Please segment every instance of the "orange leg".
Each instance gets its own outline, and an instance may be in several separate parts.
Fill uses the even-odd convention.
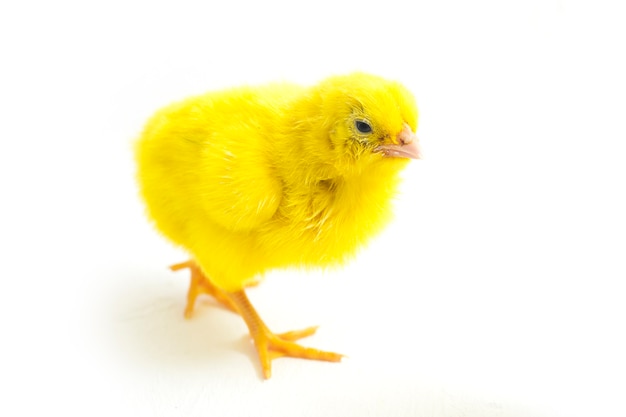
[[[185,309],[185,318],[191,318],[196,298],[201,294],[208,294],[214,297],[230,310],[239,314],[244,320],[257,349],[265,380],[271,377],[271,361],[276,358],[285,356],[298,358],[336,362],[340,361],[344,355],[305,347],[293,342],[302,338],[312,335],[316,332],[317,327],[311,327],[304,329],[278,334],[272,333],[259,316],[247,297],[244,290],[230,293],[224,291],[212,284],[192,260],[169,267],[174,271],[189,268],[191,272],[191,280],[187,298],[187,305]]]
[[[225,307],[233,312],[237,312],[237,308],[225,294],[225,293],[210,282],[205,276],[197,265],[191,260],[170,266],[171,270],[176,271],[187,268],[189,268],[191,272],[190,283],[187,296],[187,304],[184,313],[185,318],[191,318],[197,297],[201,294],[207,294],[212,296],[221,303]]]
[[[264,378],[269,379],[271,375],[271,361],[276,358],[285,356],[316,360],[320,360],[334,362],[338,362],[342,359],[343,355],[331,352],[323,351],[311,348],[307,348],[293,342],[294,341],[311,335],[315,333],[317,327],[311,327],[301,330],[289,332],[281,334],[275,334],[271,332],[261,319],[245,294],[244,289],[240,291],[229,293],[229,297],[236,306],[239,313],[245,321],[258,352],[263,372]]]

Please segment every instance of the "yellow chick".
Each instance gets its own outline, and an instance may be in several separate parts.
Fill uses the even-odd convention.
[[[160,110],[151,118],[136,145],[139,185],[150,218],[165,236],[189,252],[191,260],[171,267],[175,270],[190,267],[191,279],[185,316],[191,316],[196,298],[201,293],[210,294],[243,317],[258,352],[264,377],[271,377],[271,359],[284,356],[339,362],[343,355],[304,347],[294,342],[315,332],[316,327],[280,334],[272,333],[259,316],[246,296],[245,288],[256,283],[269,269],[293,266],[320,267],[342,264],[385,225],[390,217],[390,205],[402,170],[410,159],[421,158],[416,133],[418,115],[413,96],[401,84],[364,73],[353,74],[331,77],[314,86],[306,87],[285,83],[228,89],[193,97]]]

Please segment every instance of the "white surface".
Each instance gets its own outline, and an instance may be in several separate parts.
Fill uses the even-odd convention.
[[[0,288],[1,415],[37,415],[61,410],[67,415],[192,416],[560,416],[625,415],[624,279],[626,275],[626,214],[624,12],[618,2],[535,1],[515,2],[385,2],[381,4],[334,2],[308,6],[270,2],[208,6],[202,2],[83,4],[43,2],[0,7],[0,40],[2,44],[0,154],[2,273]],[[135,194],[130,143],[152,111],[173,100],[217,87],[277,79],[307,82],[357,68],[401,80],[415,92],[421,108],[421,136],[426,158],[408,169],[394,224],[345,270],[326,273],[278,271],[249,294],[263,317],[277,332],[319,323],[319,333],[304,343],[350,355],[342,364],[277,359],[271,381],[261,381],[257,360],[240,319],[205,299],[193,321],[182,320],[187,274],[169,272],[165,266],[185,258],[149,229]]]

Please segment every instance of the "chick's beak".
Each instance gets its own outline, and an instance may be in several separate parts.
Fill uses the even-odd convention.
[[[386,144],[378,147],[375,149],[387,157],[398,157],[414,159],[421,159],[422,155],[417,136],[411,129],[409,125],[405,123],[402,131],[397,136],[397,144]]]

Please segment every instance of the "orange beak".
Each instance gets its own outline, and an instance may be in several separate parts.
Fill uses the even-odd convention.
[[[397,136],[397,144],[382,145],[376,148],[376,151],[381,151],[385,157],[398,157],[414,159],[421,159],[422,155],[417,136],[406,123],[405,123],[402,131]]]

